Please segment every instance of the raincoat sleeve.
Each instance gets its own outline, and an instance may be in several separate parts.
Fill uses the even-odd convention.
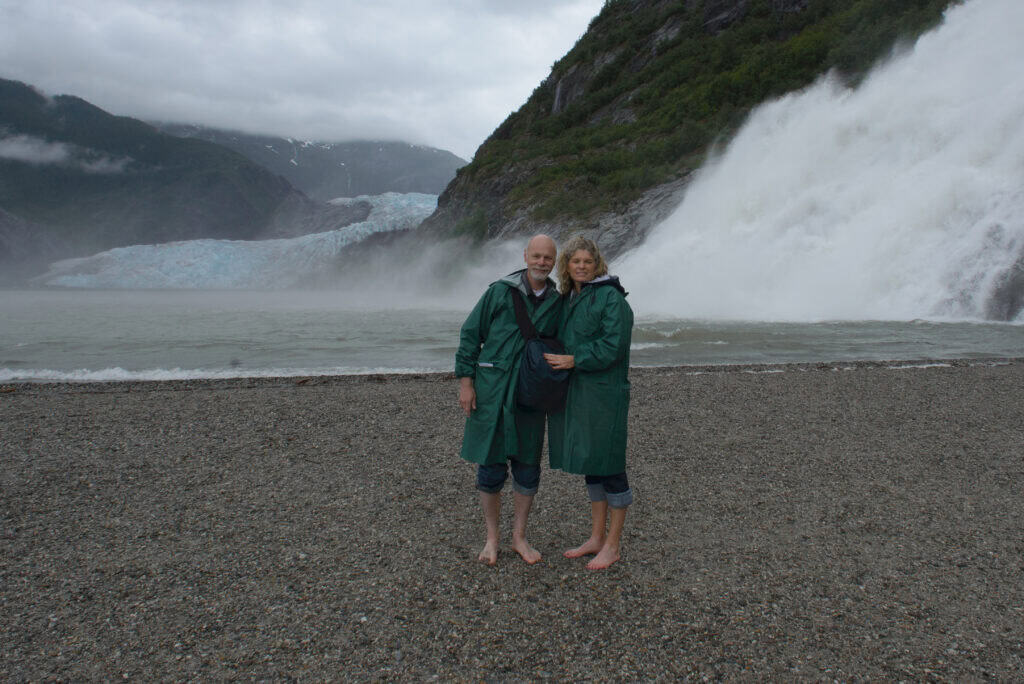
[[[601,302],[595,301],[594,305],[600,307],[600,334],[581,344],[573,350],[575,368],[585,372],[602,371],[624,360],[630,348],[633,320],[632,311],[623,296],[610,288],[602,288],[607,291],[601,295]]]
[[[479,300],[463,324],[460,331],[460,342],[456,354],[455,377],[475,377],[479,357],[482,345],[488,337],[494,304],[494,288],[489,288]]]

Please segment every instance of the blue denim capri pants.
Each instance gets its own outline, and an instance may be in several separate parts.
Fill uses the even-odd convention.
[[[538,492],[540,476],[540,464],[528,465],[510,458],[508,463],[501,463],[486,465],[479,465],[477,471],[477,489],[482,492],[489,493],[497,493],[501,491],[507,478],[510,464],[512,473],[514,490],[521,494],[531,496]]]
[[[586,475],[585,480],[588,493],[591,502],[607,501],[609,508],[627,508],[633,501],[633,495],[625,472],[616,474],[605,476]]]

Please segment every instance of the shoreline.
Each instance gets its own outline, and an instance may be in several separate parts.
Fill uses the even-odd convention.
[[[0,381],[0,392],[28,386],[86,387],[136,385],[143,387],[153,385],[190,385],[255,386],[296,383],[322,384],[326,382],[366,381],[371,382],[381,379],[456,379],[452,371],[414,371],[405,372],[327,373],[323,374],[265,375],[201,378],[87,380],[15,379]],[[935,367],[949,367],[1011,365],[1024,363],[1024,357],[996,357],[919,358],[882,360],[863,360],[808,362],[695,364],[690,365],[630,366],[630,375],[647,373],[676,372],[684,373],[777,372],[832,370],[849,370],[875,368],[904,369]]]
[[[493,569],[475,562],[484,536],[473,467],[458,458],[463,422],[452,373],[257,379],[3,385],[0,403],[0,678],[14,680],[313,679],[571,680],[736,679],[1016,680],[1024,676],[1024,586],[1020,581],[1024,520],[1024,358],[806,364],[633,368],[627,467],[637,500],[629,509],[620,562],[595,573],[561,554],[589,533],[589,509],[581,478],[544,468],[528,534],[544,560],[529,567],[509,548],[512,496],[503,496],[501,556]]]

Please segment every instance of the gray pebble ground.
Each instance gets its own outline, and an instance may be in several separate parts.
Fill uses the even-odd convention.
[[[511,502],[502,511],[507,543],[494,569],[474,561],[484,538],[472,467],[458,459],[462,425],[454,377],[442,375],[59,385],[0,385],[0,680],[425,680],[643,679],[924,680],[1024,680],[1024,359],[908,368],[899,364],[633,369],[629,471],[637,499],[628,516],[623,559],[607,571],[592,572],[560,552],[586,538],[589,511],[581,478],[545,470],[531,523],[531,540],[545,559],[530,568],[507,547]]]

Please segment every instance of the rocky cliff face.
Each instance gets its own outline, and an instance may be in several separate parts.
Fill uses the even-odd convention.
[[[936,23],[949,0],[841,0],[831,3],[802,0],[610,0],[575,47],[556,64],[528,101],[495,131],[439,197],[438,208],[424,227],[440,234],[486,239],[545,232],[560,237],[580,230],[597,239],[612,257],[640,243],[649,230],[676,207],[693,171],[702,164],[707,147],[733,133],[753,106],[764,100],[807,85],[831,68],[855,79],[900,36],[919,32]]]

